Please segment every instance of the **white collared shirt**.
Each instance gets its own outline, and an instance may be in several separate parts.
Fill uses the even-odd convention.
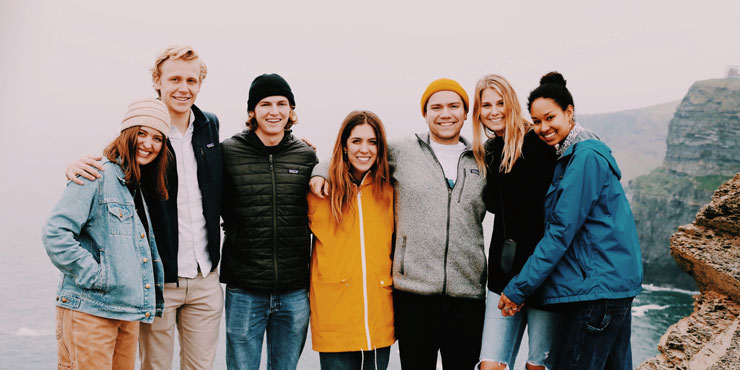
[[[202,202],[202,196],[199,186],[197,175],[197,164],[192,143],[194,124],[194,114],[191,109],[189,123],[185,133],[173,126],[170,132],[169,139],[176,157],[178,183],[177,194],[177,208],[179,245],[178,246],[178,277],[195,278],[198,274],[198,265],[204,277],[210,273],[212,266],[207,249],[208,240],[207,236],[206,221],[203,211]]]

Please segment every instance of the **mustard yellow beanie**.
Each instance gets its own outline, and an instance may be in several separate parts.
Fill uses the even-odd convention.
[[[451,79],[445,78],[441,78],[430,83],[424,92],[421,98],[421,107],[422,115],[425,115],[427,102],[434,93],[441,91],[452,91],[458,94],[463,100],[466,113],[468,112],[469,102],[469,98],[465,91],[459,83]]]

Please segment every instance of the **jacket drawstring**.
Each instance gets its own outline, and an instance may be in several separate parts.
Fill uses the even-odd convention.
[[[377,362],[377,348],[376,348],[373,350],[374,354],[375,366],[374,370],[377,370],[378,369]]]
[[[377,370],[378,369],[377,362],[377,348],[375,348],[372,350],[374,357],[374,366],[373,370]],[[363,370],[364,368],[364,353],[365,351],[361,349],[360,351],[361,355],[361,369],[359,370]]]

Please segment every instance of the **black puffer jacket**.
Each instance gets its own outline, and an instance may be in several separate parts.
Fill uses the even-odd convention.
[[[311,148],[287,131],[282,141],[276,146],[266,147],[254,132],[244,130],[221,143],[224,175],[224,185],[222,214],[225,237],[223,246],[220,278],[223,283],[249,291],[264,293],[289,291],[308,287],[309,280],[310,242],[310,231],[308,226],[306,197],[312,169],[317,162],[316,154]]]

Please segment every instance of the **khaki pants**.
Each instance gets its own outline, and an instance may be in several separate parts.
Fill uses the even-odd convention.
[[[165,309],[162,317],[156,317],[152,324],[141,324],[139,342],[141,370],[171,369],[174,346],[175,325],[179,334],[180,354],[180,369],[194,369],[203,370],[212,369],[217,347],[219,329],[224,300],[223,291],[219,282],[218,275],[214,270],[204,278],[201,273],[195,278],[179,278],[177,283],[166,283],[164,289]]]
[[[139,321],[134,322],[104,318],[56,306],[56,337],[58,345],[58,369],[112,369],[117,370],[134,369],[136,354],[136,346],[139,330]]]

